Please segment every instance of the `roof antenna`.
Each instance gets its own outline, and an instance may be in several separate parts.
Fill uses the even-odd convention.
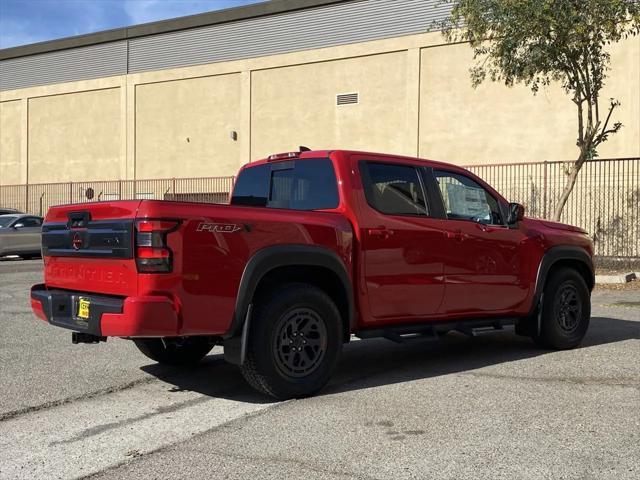
[[[311,151],[311,149],[305,146],[300,146],[299,148],[299,152],[304,152]]]

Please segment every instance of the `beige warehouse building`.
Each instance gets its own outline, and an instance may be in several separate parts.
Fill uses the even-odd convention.
[[[445,160],[464,165],[575,159],[575,114],[572,103],[559,88],[549,88],[534,97],[526,87],[509,88],[488,83],[475,90],[471,88],[467,69],[472,65],[471,50],[466,44],[446,45],[441,34],[430,27],[447,13],[446,8],[428,0],[277,0],[256,5],[0,51],[0,114],[1,120],[0,185],[98,180],[116,180],[233,175],[240,165],[275,152],[294,149],[301,144],[316,148],[349,148],[388,152]],[[633,38],[612,47],[612,68],[604,97],[616,97],[623,103],[617,115],[625,128],[601,149],[601,157],[640,157],[640,38]]]
[[[433,26],[449,12],[438,0],[275,0],[243,7],[8,49],[0,50],[0,204],[43,214],[48,205],[86,200],[89,187],[99,199],[134,198],[192,198],[220,201],[232,183],[186,181],[182,179],[233,176],[242,164],[303,145],[316,149],[339,148],[387,152],[447,161],[461,165],[526,164],[509,167],[478,167],[474,170],[497,187],[507,198],[523,202],[533,216],[548,216],[564,182],[563,164],[543,163],[575,160],[576,114],[572,101],[558,86],[550,86],[534,96],[527,87],[487,83],[473,90],[468,71],[474,62],[468,44],[448,44]],[[563,219],[592,231],[601,255],[640,258],[640,159],[640,37],[629,38],[611,47],[611,70],[602,98],[616,97],[621,103],[615,118],[625,126],[600,148],[600,158],[621,160],[588,165]]]

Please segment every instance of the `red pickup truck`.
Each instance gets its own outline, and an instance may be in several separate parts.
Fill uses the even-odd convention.
[[[51,324],[72,330],[74,343],[96,343],[110,336],[130,339],[150,358],[164,364],[187,365],[200,361],[216,344],[223,345],[226,360],[239,365],[244,376],[255,389],[277,398],[303,397],[316,393],[326,384],[340,357],[342,346],[354,335],[361,338],[382,337],[401,342],[413,337],[436,336],[455,330],[471,335],[515,326],[516,333],[529,336],[542,347],[560,349],[577,347],[586,333],[590,317],[590,293],[594,285],[593,246],[585,231],[568,225],[525,218],[522,205],[511,204],[479,178],[462,168],[444,163],[390,155],[349,151],[312,151],[302,149],[246,165],[240,170],[228,205],[142,200],[81,204],[51,207],[41,230],[46,283],[31,287],[31,301],[34,314]]]

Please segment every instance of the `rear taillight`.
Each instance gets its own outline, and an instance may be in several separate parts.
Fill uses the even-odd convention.
[[[166,273],[172,271],[173,261],[173,255],[167,243],[167,235],[178,228],[180,222],[176,220],[140,220],[136,222],[136,262],[139,273]]]

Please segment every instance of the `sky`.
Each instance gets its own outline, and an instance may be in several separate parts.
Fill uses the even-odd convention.
[[[0,0],[0,48],[5,48],[132,25],[210,11],[257,3],[265,0]]]

